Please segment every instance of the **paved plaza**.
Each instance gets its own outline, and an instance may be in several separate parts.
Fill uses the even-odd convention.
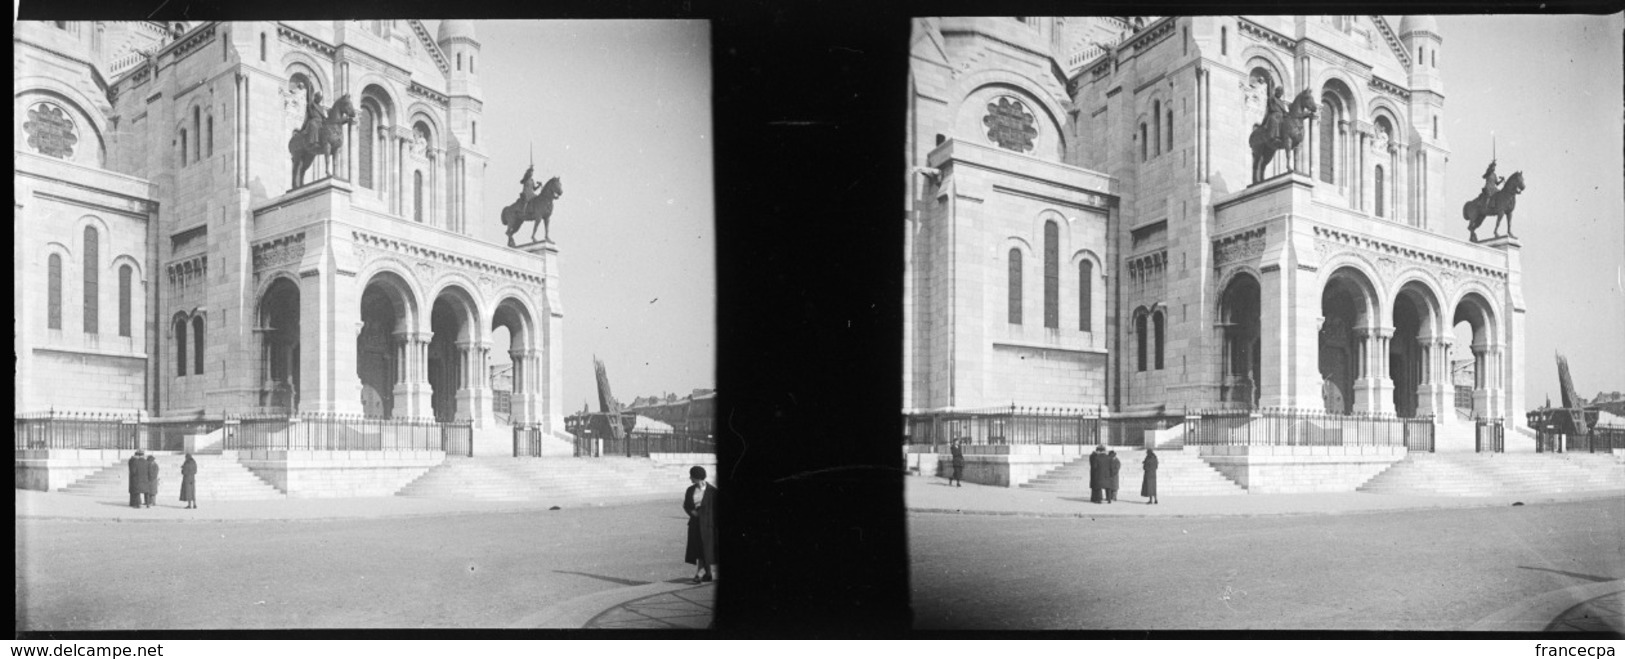
[[[941,479],[907,478],[912,598],[916,626],[925,629],[1227,629],[1461,631],[1625,630],[1618,617],[1609,618],[1625,588],[1625,520],[1620,519],[1620,493],[1464,498],[1342,494],[1251,495],[1169,498],[1152,507],[1136,496],[1109,505],[1088,503],[1087,498],[982,486],[946,487]]]
[[[692,585],[682,558],[685,519],[674,498],[564,502],[557,511],[545,505],[405,498],[223,502],[188,511],[175,502],[142,511],[91,497],[17,490],[15,622],[18,630],[401,628],[566,628],[599,627],[707,628],[716,584]]]

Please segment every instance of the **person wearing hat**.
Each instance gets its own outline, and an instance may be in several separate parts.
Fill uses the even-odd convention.
[[[145,492],[146,496],[146,506],[150,508],[154,506],[159,488],[159,466],[156,460],[155,454],[147,454],[147,478],[148,480]]]
[[[130,506],[139,509],[144,505],[143,495],[147,478],[146,462],[143,451],[137,450],[128,461]]]
[[[714,579],[712,568],[716,563],[715,536],[715,505],[717,488],[706,482],[707,471],[701,466],[693,466],[689,472],[692,485],[687,489],[682,506],[689,517],[685,555],[685,563],[694,563],[696,567],[693,583],[709,582]]]
[[[1106,449],[1104,445],[1097,445],[1096,450],[1089,455],[1091,502],[1098,504],[1103,502],[1103,494],[1109,474],[1109,462],[1106,455]]]
[[[195,481],[197,470],[197,465],[191,453],[186,453],[184,462],[181,468],[182,476],[180,499],[188,504],[187,509],[196,509],[196,486]]]
[[[1119,475],[1121,463],[1114,450],[1110,450],[1107,455],[1108,469],[1108,475],[1106,483],[1106,500],[1107,504],[1115,502],[1116,498],[1116,494],[1119,487]]]

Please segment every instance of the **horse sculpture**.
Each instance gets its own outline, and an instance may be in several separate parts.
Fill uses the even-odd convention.
[[[301,129],[295,130],[288,146],[293,165],[292,188],[303,186],[305,173],[317,155],[327,156],[325,162],[330,173],[333,157],[342,146],[343,126],[354,121],[356,112],[349,95],[345,94],[339,97],[328,112],[324,121],[311,117]]]
[[[1317,110],[1311,90],[1305,89],[1290,104],[1287,115],[1280,120],[1286,123],[1281,128],[1282,135],[1278,137],[1272,135],[1267,124],[1255,124],[1249,138],[1253,158],[1252,183],[1256,184],[1263,180],[1265,170],[1279,150],[1286,149],[1295,154],[1304,136],[1302,120],[1316,115]],[[1287,158],[1288,171],[1294,171],[1294,158]]]
[[[515,202],[503,208],[501,212],[501,219],[504,224],[509,247],[516,247],[513,237],[525,222],[536,222],[530,241],[535,242],[535,231],[539,228],[545,229],[543,242],[550,242],[548,227],[554,204],[554,200],[562,196],[562,185],[558,176],[549,179],[536,196],[526,202],[523,195]]]
[[[1486,217],[1493,215],[1497,218],[1493,237],[1498,237],[1501,218],[1505,216],[1508,229],[1507,236],[1515,239],[1511,227],[1516,198],[1526,187],[1521,172],[1517,171],[1510,175],[1500,189],[1487,197],[1482,195],[1466,203],[1463,208],[1463,218],[1469,222],[1470,239],[1475,243],[1479,241],[1476,235],[1476,229],[1480,227]]]

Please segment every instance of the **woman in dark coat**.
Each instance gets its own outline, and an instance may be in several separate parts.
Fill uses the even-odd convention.
[[[962,475],[965,463],[963,450],[958,440],[955,440],[951,445],[951,463],[952,471],[950,479],[950,485],[956,485],[962,487]]]
[[[147,507],[152,507],[155,503],[156,498],[159,488],[159,467],[154,454],[148,454],[147,459],[148,479],[145,491],[147,498]]]
[[[1090,479],[1091,501],[1096,504],[1103,502],[1103,490],[1106,486],[1106,482],[1109,475],[1109,467],[1106,457],[1106,448],[1102,445],[1096,448],[1089,458],[1090,466]]]
[[[1113,450],[1108,453],[1108,475],[1106,487],[1106,499],[1107,503],[1113,503],[1116,499],[1116,495],[1119,485],[1119,474],[1121,463]]]
[[[1142,482],[1141,496],[1149,498],[1148,505],[1157,503],[1157,480],[1156,473],[1158,465],[1158,459],[1152,449],[1148,448],[1146,457],[1143,462],[1144,474]]]
[[[192,455],[187,452],[181,471],[183,478],[181,486],[180,499],[188,504],[187,509],[196,509],[195,480],[197,465]]]
[[[147,480],[146,469],[146,463],[143,452],[139,450],[128,460],[130,507],[140,509],[144,504],[143,494]]]
[[[717,489],[706,482],[706,470],[698,465],[690,469],[691,486],[685,494],[683,506],[689,517],[685,561],[696,565],[696,571],[692,583],[710,582],[714,579],[712,567],[716,564],[715,535],[715,505]]]

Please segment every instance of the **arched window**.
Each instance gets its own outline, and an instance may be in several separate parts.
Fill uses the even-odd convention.
[[[1174,125],[1173,120],[1174,114],[1171,108],[1166,112],[1166,119],[1167,123],[1165,132],[1166,138],[1166,151],[1172,153],[1174,146]]]
[[[186,130],[183,129],[180,133],[180,164],[183,168],[187,164],[188,142],[188,138]]]
[[[1384,169],[1380,164],[1375,166],[1374,173],[1374,195],[1375,215],[1378,217],[1385,217],[1384,196]]]
[[[132,325],[131,321],[132,311],[132,268],[127,264],[121,266],[119,270],[119,336],[126,337],[132,336]]]
[[[414,219],[419,223],[423,222],[423,178],[421,170],[414,170]]]
[[[1320,128],[1319,142],[1320,158],[1320,172],[1321,180],[1328,183],[1336,183],[1335,171],[1336,155],[1336,127],[1339,121],[1340,107],[1334,97],[1328,95],[1323,98],[1321,117],[1318,121]]]
[[[98,310],[99,258],[98,231],[93,227],[86,227],[84,233],[83,289],[84,297],[84,313],[83,332],[91,334],[98,334]]]
[[[48,258],[48,328],[60,330],[62,326],[61,314],[62,304],[62,260],[60,255],[52,253]]]
[[[358,161],[357,170],[359,177],[359,183],[363,188],[374,189],[373,174],[373,156],[375,125],[375,116],[370,104],[363,104],[360,110],[359,125],[357,132]]]
[[[205,324],[203,316],[195,316],[192,321],[192,330],[195,349],[194,358],[194,365],[193,374],[204,374],[204,361],[205,347],[204,343],[205,333]]]
[[[1010,248],[1008,255],[1008,323],[1018,325],[1022,323],[1022,256],[1019,248]]]
[[[212,115],[207,118],[206,131],[207,146],[206,155],[212,157],[213,153],[213,122]]]
[[[1153,155],[1160,155],[1162,142],[1161,137],[1161,124],[1160,120],[1162,114],[1160,101],[1154,101],[1153,106],[1153,110],[1151,118],[1153,126],[1153,131],[1152,135],[1155,146],[1153,150]]]
[[[194,161],[201,159],[202,151],[202,142],[204,141],[202,129],[200,108],[194,106],[193,111],[193,133],[199,137],[194,145],[193,158]]]
[[[1154,337],[1154,351],[1155,355],[1154,366],[1156,370],[1162,370],[1164,367],[1164,333],[1165,317],[1163,311],[1159,309],[1152,316]]]
[[[1093,268],[1092,261],[1084,259],[1079,262],[1079,297],[1080,331],[1092,331],[1092,296]]]
[[[1053,221],[1047,221],[1044,230],[1044,282],[1045,328],[1059,328],[1059,276],[1058,253],[1058,224]]]
[[[187,341],[187,322],[184,318],[176,319],[175,326],[175,350],[177,362],[176,374],[178,378],[186,375],[187,353],[188,348]]]
[[[1139,139],[1141,146],[1141,156],[1142,162],[1146,161],[1148,157],[1147,130],[1146,124],[1142,122],[1139,127]]]
[[[1148,334],[1148,325],[1147,315],[1143,311],[1135,315],[1135,330],[1137,337],[1137,370],[1143,372],[1147,370]]]
[[[267,61],[267,39],[266,34],[262,32],[259,36],[259,57],[262,62]]]

